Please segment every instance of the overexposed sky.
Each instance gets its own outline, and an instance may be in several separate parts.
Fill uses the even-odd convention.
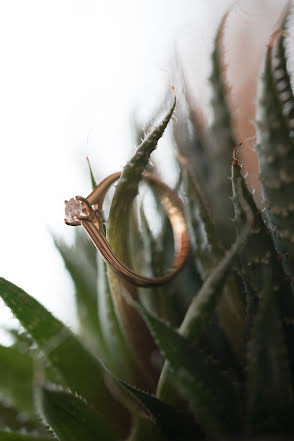
[[[221,15],[232,2],[224,0],[150,0],[146,2],[132,0],[116,1],[88,0],[11,0],[0,2],[0,152],[1,227],[0,232],[0,275],[19,285],[69,324],[73,323],[74,309],[70,306],[73,293],[72,284],[52,243],[48,228],[69,242],[72,232],[63,223],[64,199],[79,194],[87,196],[90,190],[85,157],[89,155],[95,174],[101,178],[122,168],[133,148],[129,121],[131,112],[136,108],[140,114],[148,113],[162,97],[166,89],[170,56],[176,46],[186,56],[186,65],[196,66],[199,74],[205,75],[207,67],[201,56],[209,44]],[[10,314],[0,305],[0,322],[5,323]],[[252,2],[243,2],[245,10]]]

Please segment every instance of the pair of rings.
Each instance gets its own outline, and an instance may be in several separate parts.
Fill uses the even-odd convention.
[[[110,247],[103,230],[102,215],[102,210],[104,199],[108,190],[112,184],[120,178],[122,172],[118,172],[109,176],[102,181],[87,198],[76,196],[68,201],[65,201],[65,224],[75,226],[81,225],[87,233],[95,246],[107,263],[117,275],[137,286],[146,287],[161,285],[172,279],[179,271],[182,267],[186,259],[189,248],[189,243],[187,225],[185,220],[183,204],[173,190],[152,174],[144,172],[142,177],[145,182],[158,191],[161,203],[169,219],[173,231],[174,241],[174,256],[171,270],[167,273],[159,277],[148,277],[138,274],[121,262]]]

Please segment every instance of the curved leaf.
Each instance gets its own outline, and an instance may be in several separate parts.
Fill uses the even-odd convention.
[[[117,185],[112,202],[107,227],[107,236],[111,247],[115,253],[125,264],[129,264],[127,233],[131,211],[131,207],[134,199],[138,192],[138,187],[142,174],[152,152],[156,148],[158,141],[161,137],[173,113],[176,102],[176,98],[166,116],[158,126],[150,132],[142,142],[133,156],[124,168],[120,179]],[[125,302],[124,291],[128,292],[132,297],[136,297],[137,293],[134,286],[120,278],[109,268],[109,281],[115,307],[122,324],[123,330],[125,332],[134,352],[142,379],[140,382],[145,387],[151,390],[155,388],[155,380],[156,376],[151,360],[151,353],[154,349],[154,344],[152,339],[146,326],[136,311]]]

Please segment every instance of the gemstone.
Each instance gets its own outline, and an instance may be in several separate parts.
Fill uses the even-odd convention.
[[[67,203],[65,207],[65,216],[67,221],[70,222],[74,222],[77,220],[73,217],[82,215],[82,205],[80,200],[76,200],[73,198],[71,198]]]

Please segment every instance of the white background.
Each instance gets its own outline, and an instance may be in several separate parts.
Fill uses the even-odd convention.
[[[1,0],[0,5],[0,183],[1,200],[0,257],[0,274],[23,288],[69,324],[74,324],[74,309],[72,305],[73,287],[60,258],[55,250],[48,229],[70,242],[72,232],[63,223],[64,200],[76,194],[88,195],[90,188],[85,157],[89,156],[95,173],[100,179],[122,168],[133,148],[130,132],[130,115],[136,108],[140,115],[148,112],[161,99],[166,89],[170,59],[175,47],[183,54],[190,78],[195,78],[200,97],[208,70],[208,50],[218,22],[225,9],[234,2],[222,0],[150,0],[146,2],[132,0],[116,1],[88,0]],[[1,323],[5,326],[10,315],[1,303],[0,314]],[[262,19],[264,5],[280,4],[276,1],[260,2],[257,19]],[[243,0],[241,11],[245,17],[253,2]],[[248,20],[256,19],[248,14]]]

